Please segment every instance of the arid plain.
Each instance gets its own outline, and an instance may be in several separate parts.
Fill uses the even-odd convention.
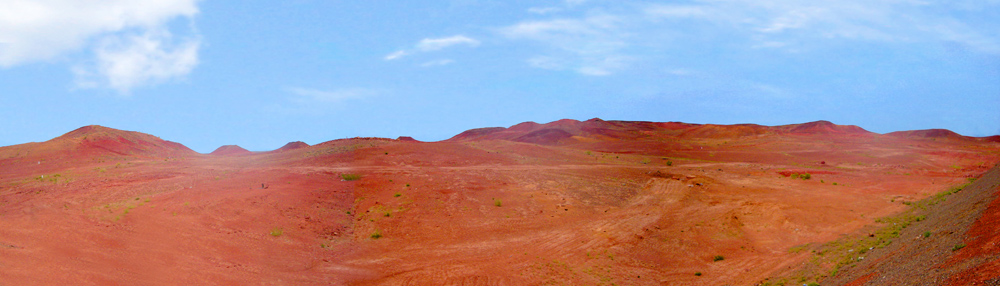
[[[925,244],[946,245],[948,250],[912,253],[926,263],[899,270],[926,273],[921,267],[942,269],[929,283],[963,285],[995,281],[1000,272],[997,224],[1000,205],[994,201],[1000,186],[994,166],[1000,161],[1000,137],[965,137],[946,130],[921,130],[880,134],[824,121],[781,126],[727,125],[589,120],[562,120],[545,124],[527,122],[507,128],[473,129],[440,142],[420,142],[407,137],[338,139],[310,146],[298,141],[269,152],[253,152],[227,145],[210,154],[199,154],[182,145],[142,133],[89,125],[48,141],[0,147],[0,285],[176,285],[180,284],[273,285],[634,285],[878,284],[895,253],[909,253]],[[961,223],[945,220],[962,213]]]

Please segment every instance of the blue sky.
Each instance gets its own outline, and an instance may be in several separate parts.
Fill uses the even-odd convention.
[[[292,140],[316,143],[354,136],[411,137],[428,141],[442,140],[470,128],[514,125],[524,121],[547,122],[565,118],[584,120],[596,117],[611,120],[677,121],[695,123],[780,125],[821,120],[858,125],[874,132],[942,128],[973,136],[1000,135],[1000,1],[868,0],[818,1],[768,0],[642,1],[564,0],[536,1],[455,0],[451,1],[260,1],[166,0],[103,1],[91,0],[0,0],[0,121],[0,146],[47,140],[84,125],[95,124],[147,133],[184,144],[199,152],[209,152],[224,144],[237,144],[251,150],[273,150]]]

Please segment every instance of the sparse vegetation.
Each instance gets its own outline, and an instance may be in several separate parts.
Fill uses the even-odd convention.
[[[790,248],[789,248],[788,252],[793,254],[798,253],[806,249],[809,245],[810,244],[804,244],[802,245],[794,246]]]
[[[270,231],[270,235],[276,237],[280,237],[282,234],[283,236],[283,229],[281,228],[275,227]]]
[[[403,194],[397,192],[397,193],[394,194],[394,197],[399,197]]]
[[[355,174],[342,174],[341,177],[343,181],[355,181],[361,179],[361,175]]]
[[[380,230],[375,230],[370,236],[371,239],[378,239],[383,237],[383,235]]]
[[[695,272],[694,275],[697,276],[702,276],[702,273],[700,272]]]
[[[494,201],[494,205],[497,207],[502,207],[502,203],[500,199],[493,198],[495,199],[493,199]]]
[[[717,255],[713,257],[713,262],[721,261],[725,259],[724,256],[720,255]]]
[[[47,181],[53,183],[58,183],[60,179],[63,176],[60,174],[54,174],[49,176],[43,175],[34,178],[36,181],[43,182]]]
[[[811,174],[807,173],[794,173],[789,176],[789,177],[793,178],[797,178],[805,180],[807,180],[811,179]]]
[[[952,251],[957,251],[967,246],[963,243],[960,243],[956,245],[952,248]]]
[[[930,232],[925,232],[923,235],[924,238],[928,238],[931,234]]]
[[[785,285],[791,281],[798,281],[797,285],[803,284],[810,285],[805,281],[818,281],[826,277],[836,276],[843,269],[853,265],[864,258],[865,254],[870,251],[888,246],[911,224],[926,220],[926,215],[918,213],[927,211],[927,206],[932,205],[939,201],[943,201],[945,197],[962,189],[965,185],[951,188],[934,196],[915,202],[907,202],[911,207],[899,214],[893,216],[880,218],[874,221],[882,226],[866,235],[859,237],[846,237],[823,245],[813,250],[813,256],[807,267],[802,268],[786,277],[774,278],[763,285]],[[953,247],[953,251],[957,251],[966,245],[959,244]],[[929,237],[931,232],[923,232],[922,237]]]

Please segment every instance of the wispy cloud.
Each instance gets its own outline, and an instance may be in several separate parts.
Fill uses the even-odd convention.
[[[789,0],[719,0],[711,1],[704,0],[683,4],[657,4],[644,7],[644,13],[654,19],[689,20],[698,20],[716,24],[721,31],[740,32],[758,42],[750,46],[775,48],[779,46],[791,49],[790,42],[821,43],[830,39],[911,43],[930,41],[950,41],[962,43],[982,52],[1000,53],[1000,36],[995,32],[997,25],[968,25],[968,19],[960,20],[947,11],[965,11],[1000,8],[1000,2],[992,1],[960,4],[942,1],[890,0],[797,1]],[[789,41],[789,39],[814,39],[811,41]]]
[[[526,10],[530,13],[542,15],[548,14],[561,11],[563,9],[556,7],[533,7]]]
[[[422,64],[420,65],[423,67],[428,67],[441,66],[448,65],[454,63],[454,60],[450,59],[441,59],[439,60],[429,61]]]
[[[79,88],[111,88],[125,94],[137,87],[156,84],[186,75],[196,66],[200,40],[196,33],[187,37],[176,37],[170,33],[168,23],[177,19],[191,19],[198,13],[197,0],[123,1],[110,1],[86,2],[67,0],[45,1],[5,1],[0,16],[0,66],[8,68],[27,63],[50,60],[77,53],[82,50],[93,59],[70,59],[77,62],[73,68]]]
[[[644,8],[642,12],[647,16],[658,17],[680,18],[691,17],[704,17],[708,15],[705,7],[696,6],[670,5],[652,5]]]
[[[335,90],[323,90],[295,87],[291,87],[286,89],[289,92],[297,96],[296,100],[304,103],[315,102],[336,103],[348,100],[365,98],[378,95],[380,92],[376,90],[364,88],[351,88]]]
[[[772,49],[797,53],[840,41],[856,41],[911,44],[942,43],[958,43],[978,52],[1000,54],[1000,26],[995,23],[975,23],[975,18],[959,18],[946,11],[965,12],[1000,8],[1000,1],[954,3],[934,0],[853,0],[831,1],[763,0],[695,0],[670,4],[629,3],[612,9],[596,7],[579,16],[547,15],[549,8],[537,8],[527,12],[550,17],[542,20],[535,19],[523,21],[497,29],[498,33],[509,40],[535,42],[542,48],[526,60],[529,66],[552,70],[571,70],[586,75],[610,75],[627,69],[650,56],[650,51],[666,51],[703,45],[723,45],[732,49]],[[586,7],[595,6],[583,1],[564,1],[565,7],[577,6]]]
[[[451,46],[460,45],[465,45],[473,47],[477,46],[481,43],[479,41],[462,35],[457,35],[451,37],[432,39],[423,39],[416,45],[416,49],[422,52],[437,51]]]
[[[400,50],[395,52],[394,52],[384,57],[385,60],[393,60],[398,59],[405,56],[409,54],[410,53],[404,50]]]
[[[581,19],[556,19],[540,21],[526,21],[499,29],[500,33],[511,40],[529,40],[538,42],[549,48],[548,55],[534,57],[528,60],[529,64],[536,67],[555,70],[571,69],[585,75],[601,76],[610,74],[625,67],[630,57],[623,54],[622,50],[628,47],[627,34],[621,27],[624,22],[620,17],[613,15],[594,15]]]
[[[386,61],[394,60],[417,53],[421,53],[437,51],[457,45],[462,45],[470,47],[475,47],[480,45],[480,41],[461,35],[455,35],[455,36],[440,38],[426,38],[417,43],[412,49],[407,49],[396,51],[384,57]]]

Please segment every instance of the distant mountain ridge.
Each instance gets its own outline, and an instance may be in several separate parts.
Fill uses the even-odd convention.
[[[825,120],[798,124],[767,126],[752,124],[719,125],[713,124],[694,124],[677,122],[609,121],[595,118],[585,121],[565,119],[543,124],[532,122],[525,122],[507,128],[497,127],[470,129],[445,141],[501,140],[552,145],[584,138],[614,140],[622,140],[664,137],[695,138],[728,138],[770,135],[829,135],[852,136],[871,136],[877,134],[853,125],[837,125]]]
[[[726,125],[673,122],[625,121],[610,121],[594,118],[586,121],[564,119],[542,124],[530,121],[517,124],[510,127],[492,127],[469,129],[443,141],[448,142],[461,142],[487,140],[502,140],[543,145],[557,145],[598,140],[657,140],[673,138],[692,139],[718,139],[781,135],[804,136],[884,136],[912,140],[969,140],[1000,143],[1000,135],[985,137],[964,136],[946,129],[935,129],[900,131],[883,134],[874,133],[854,125],[839,125],[825,120],[796,124],[769,126],[754,124],[740,124]],[[0,147],[0,158],[22,157],[31,154],[47,154],[55,152],[67,152],[79,155],[92,154],[106,154],[163,157],[195,155],[199,154],[182,144],[161,139],[155,136],[139,132],[122,130],[96,125],[87,125],[47,141]],[[255,153],[235,145],[224,145],[208,154],[225,156],[246,155]],[[301,141],[295,141],[269,152],[281,152],[313,147]],[[402,136],[397,139],[369,138],[404,142],[420,142],[410,137]]]

